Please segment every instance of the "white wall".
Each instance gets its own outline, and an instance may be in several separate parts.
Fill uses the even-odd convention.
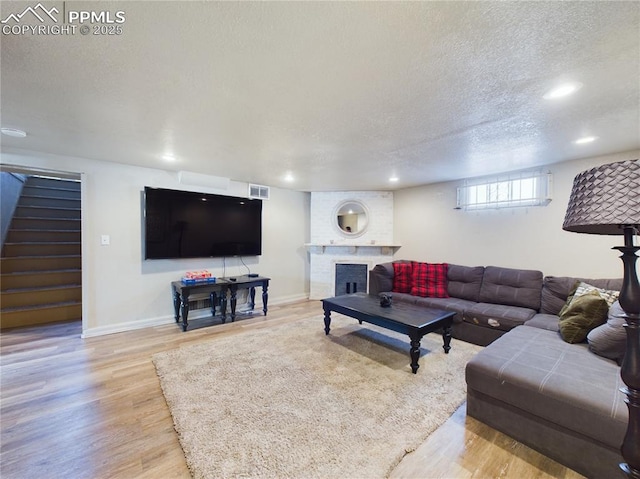
[[[572,233],[561,230],[574,178],[578,173],[602,164],[640,157],[640,150],[620,154],[553,164],[547,168],[553,173],[553,199],[548,206],[472,212],[454,210],[456,202],[456,189],[462,182],[449,182],[396,191],[394,196],[395,228],[395,240],[403,246],[395,255],[395,259],[410,259],[435,262],[447,262],[471,266],[478,265],[489,265],[540,270],[546,275],[587,277],[591,278],[622,277],[623,270],[619,252],[610,249],[623,244],[623,236],[603,236]]]
[[[246,274],[247,270],[238,258],[228,258],[223,271],[223,260],[219,258],[176,260],[144,260],[142,240],[143,225],[142,206],[144,186],[151,186],[241,196],[247,196],[248,184],[232,181],[227,191],[186,186],[178,183],[176,172],[75,158],[64,158],[51,155],[3,151],[1,163],[8,165],[82,173],[83,311],[84,334],[88,336],[173,322],[173,306],[170,282],[179,279],[187,270],[208,269],[214,276]],[[252,271],[271,278],[269,300],[270,304],[307,298],[308,294],[309,272],[305,243],[309,241],[309,220],[310,194],[275,188],[271,188],[271,199],[263,202],[263,256],[242,258]],[[101,235],[110,235],[110,246],[100,246]]]

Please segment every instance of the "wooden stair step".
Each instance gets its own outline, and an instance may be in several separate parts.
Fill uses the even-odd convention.
[[[82,201],[78,198],[72,198],[43,195],[36,195],[22,194],[19,199],[18,206],[45,207],[51,207],[64,208],[79,209]]]
[[[16,257],[35,256],[46,255],[50,256],[55,255],[60,255],[81,254],[81,242],[22,242],[20,243],[5,243],[2,253],[2,257]]]
[[[59,269],[81,269],[81,255],[59,255],[54,256],[44,255],[37,255],[39,256],[9,257],[0,258],[0,271],[3,273],[11,273],[33,271],[43,271]]]
[[[79,269],[57,269],[59,270],[39,271],[22,271],[14,273],[2,273],[0,287],[1,291],[7,291],[28,288],[42,288],[67,285],[70,284],[82,284],[82,271]]]
[[[9,243],[5,243],[5,245],[36,245],[59,244],[63,245],[67,244],[72,244],[76,245],[82,243],[79,241],[58,241],[54,242],[48,241],[23,241],[21,242]]]
[[[0,310],[0,329],[10,328],[70,320],[81,320],[82,316],[82,305],[80,301],[68,301],[65,302],[32,306],[28,306],[17,308],[9,308]]]
[[[4,291],[7,290],[34,287],[61,286],[67,284],[81,284],[81,269],[59,269],[57,270],[33,271],[29,271],[6,273],[1,274],[0,288]]]
[[[0,305],[2,309],[36,305],[50,304],[71,301],[81,301],[82,297],[82,289],[80,284],[71,284],[67,285],[62,285],[21,288],[4,290],[0,292]]]
[[[53,218],[31,217],[20,217],[22,218],[13,217],[11,225],[11,229],[43,229],[66,230],[74,230],[81,231],[81,220],[78,218]]]
[[[54,189],[63,189],[67,190],[78,191],[81,189],[81,185],[80,181],[69,179],[48,177],[37,175],[30,175],[26,181],[26,185],[43,188]]]
[[[81,216],[81,208],[75,207],[71,208],[67,207],[43,206],[34,206],[17,204],[14,214],[14,218],[32,218],[36,217],[41,218],[52,218],[79,219]]]
[[[61,230],[49,229],[9,229],[5,241],[9,243],[26,242],[81,242],[81,232],[78,230]]]
[[[1,308],[0,310],[1,314],[19,311],[34,310],[41,310],[50,308],[54,307],[74,305],[79,305],[82,303],[79,301],[62,301],[64,302],[46,303],[38,305],[32,305],[12,307]]]
[[[48,290],[55,290],[80,287],[81,285],[78,283],[71,283],[69,284],[58,285],[52,286],[46,286],[42,287],[38,286],[31,286],[19,288],[5,289],[2,290],[3,293],[29,292],[34,292]]]
[[[50,188],[33,185],[26,184],[23,188],[23,194],[30,196],[44,196],[48,197],[55,198],[81,199],[81,194],[80,190],[76,190],[64,188]]]

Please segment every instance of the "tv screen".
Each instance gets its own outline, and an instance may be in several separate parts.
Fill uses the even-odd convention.
[[[262,200],[157,188],[145,187],[144,213],[145,217],[145,259],[193,258],[204,257],[247,256],[261,255],[262,211]]]

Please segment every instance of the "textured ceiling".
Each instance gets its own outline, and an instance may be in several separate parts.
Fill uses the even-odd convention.
[[[391,189],[512,170],[640,148],[640,2],[119,2],[44,2],[45,7],[57,6],[60,12],[72,10],[126,12],[121,35],[1,35],[1,124],[29,132],[25,139],[1,137],[4,151],[23,149],[172,170],[184,170],[299,190]],[[543,94],[563,80],[575,80],[585,85],[575,95],[556,101],[543,100]],[[1,19],[37,3],[0,2]],[[573,141],[588,134],[599,138],[588,145],[575,145]],[[169,164],[161,158],[168,152],[178,160]],[[40,24],[25,15],[20,23]],[[396,184],[387,182],[392,174],[400,178]],[[295,181],[283,179],[289,171]]]

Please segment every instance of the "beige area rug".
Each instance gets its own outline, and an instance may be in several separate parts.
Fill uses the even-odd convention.
[[[441,335],[431,333],[423,338],[419,371],[411,374],[408,337],[333,313],[331,334],[325,337],[323,316],[246,332],[154,355],[153,360],[190,470],[195,478],[385,478],[405,454],[415,449],[464,402],[466,388],[464,374],[465,363],[482,348],[453,339],[450,354],[444,354]]]

